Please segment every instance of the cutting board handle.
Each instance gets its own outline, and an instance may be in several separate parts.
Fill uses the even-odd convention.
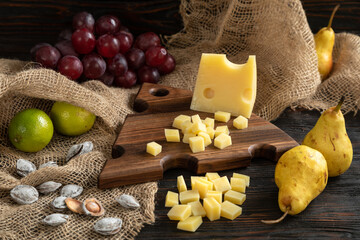
[[[192,93],[187,90],[180,89],[149,83],[144,83],[139,90],[134,102],[133,108],[136,112],[146,114],[152,113],[171,112],[181,111],[185,110],[189,110],[192,97]]]

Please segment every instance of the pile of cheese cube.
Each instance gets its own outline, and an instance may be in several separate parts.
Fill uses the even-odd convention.
[[[206,217],[211,221],[219,219],[222,217],[233,220],[242,214],[242,208],[237,205],[242,205],[246,198],[245,191],[250,182],[250,177],[239,173],[234,173],[229,182],[227,176],[220,177],[218,173],[214,172],[214,173],[209,172],[204,176],[191,176],[191,190],[188,190],[186,184],[182,175],[177,177],[177,186],[179,194],[168,190],[165,201],[165,207],[172,207],[167,214],[170,220],[178,220],[177,228],[186,231],[195,232],[202,223],[203,222],[202,217]]]
[[[180,129],[183,134],[182,142],[189,144],[190,148],[193,153],[204,151],[205,147],[209,146],[214,139],[214,146],[220,149],[223,149],[232,144],[230,133],[227,125],[215,127],[215,120],[226,123],[230,120],[231,114],[227,112],[218,111],[214,113],[214,118],[210,118],[208,117],[202,120],[198,114],[192,116],[182,115],[177,116],[174,120],[172,126],[178,129],[164,129],[167,142],[180,142]],[[242,116],[239,116],[233,120],[233,126],[238,129],[245,129],[248,125],[248,119]],[[147,144],[147,152],[155,156],[161,152],[161,145],[155,142],[152,142]]]

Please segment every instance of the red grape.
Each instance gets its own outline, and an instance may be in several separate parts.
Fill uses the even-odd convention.
[[[135,48],[138,48],[144,51],[144,52],[149,48],[153,46],[161,46],[160,38],[159,37],[156,33],[152,32],[145,32],[147,33],[140,34],[136,39],[134,45]]]
[[[159,81],[160,77],[160,75],[157,69],[146,65],[143,65],[138,71],[138,76],[140,83],[148,82],[151,83],[156,83]]]
[[[168,54],[166,59],[164,63],[163,63],[159,66],[157,68],[160,74],[163,75],[171,73],[175,68],[176,63],[174,57],[172,55]]]
[[[104,34],[97,39],[96,44],[96,48],[98,53],[104,57],[108,58],[112,58],[113,57],[119,52],[120,46],[120,41],[115,37],[109,34]]]
[[[57,68],[59,72],[67,77],[72,80],[74,80],[78,79],[81,75],[83,71],[83,66],[81,62],[77,57],[68,55],[63,57],[59,60]]]
[[[124,75],[125,72],[128,71],[128,65],[126,59],[124,55],[120,53],[117,53],[113,58],[109,58],[107,61],[108,70],[116,76],[120,76]]]
[[[52,46],[48,43],[39,43],[37,44],[33,47],[31,48],[30,53],[32,59],[35,60],[35,55],[37,50],[42,47],[45,46]]]
[[[119,31],[124,31],[130,33],[129,29],[125,26],[121,25],[119,29]]]
[[[72,38],[71,38],[73,46],[76,51],[77,52],[81,54],[87,54],[91,52],[94,49],[95,45],[95,37],[91,31],[86,28],[76,30],[72,35]]]
[[[78,57],[79,55],[75,50],[73,47],[72,42],[69,40],[62,40],[55,44],[55,46],[60,52],[63,56],[70,55]]]
[[[36,62],[40,63],[43,67],[48,68],[55,69],[59,60],[61,56],[60,52],[54,47],[50,46],[41,46],[36,52],[35,56]]]
[[[132,41],[131,36],[130,38],[129,33],[121,32],[119,32],[114,35],[118,40],[120,43],[120,53],[125,54],[131,47],[133,42]]]
[[[126,59],[128,63],[129,68],[135,70],[141,67],[145,64],[145,55],[143,51],[137,48],[133,48],[129,50],[126,55]]]
[[[95,31],[98,36],[108,33],[112,34],[118,31],[120,27],[120,23],[119,19],[115,16],[111,15],[103,15],[105,16],[101,16],[95,23]]]
[[[84,56],[82,60],[84,70],[83,72],[86,77],[90,79],[96,79],[100,77],[105,73],[106,67],[106,63],[102,57],[98,54],[94,52]]]
[[[131,70],[129,70],[122,76],[116,76],[114,82],[116,86],[126,88],[130,88],[136,84],[137,80],[136,73]]]
[[[115,76],[113,74],[106,70],[104,74],[98,79],[105,84],[105,85],[110,86],[113,84]]]
[[[94,25],[95,21],[92,15],[93,14],[91,14],[87,12],[80,12],[75,15],[74,15],[72,24],[74,30],[85,28],[86,28],[92,32],[93,32],[94,28]]]
[[[58,38],[59,41],[64,40],[71,40],[72,34],[72,30],[68,28],[63,30],[62,30],[59,35]]]
[[[167,55],[167,51],[164,47],[158,46],[152,46],[154,47],[150,47],[145,53],[146,64],[153,67],[156,67],[164,63],[166,59]]]

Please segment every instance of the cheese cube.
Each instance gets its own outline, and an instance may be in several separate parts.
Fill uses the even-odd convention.
[[[199,227],[202,223],[203,221],[201,216],[192,216],[183,221],[179,221],[177,225],[177,229],[191,232],[195,232]]]
[[[165,203],[165,207],[171,207],[175,205],[178,205],[179,203],[178,197],[178,193],[172,192],[173,191],[168,191],[166,195]]]
[[[243,203],[246,199],[246,195],[242,193],[231,190],[228,190],[224,195],[224,200],[230,201],[231,202],[235,204],[242,205]]]
[[[200,197],[201,199],[205,198],[206,194],[208,191],[213,189],[213,183],[207,180],[199,178],[195,182],[194,189],[197,189],[199,191]]]
[[[232,141],[230,136],[224,133],[222,133],[214,139],[214,146],[220,149],[223,149],[231,145],[232,145]]]
[[[200,197],[199,193],[197,189],[193,189],[195,190],[189,190],[180,192],[180,200],[181,204],[184,204],[195,201],[199,201]]]
[[[232,190],[240,192],[245,193],[246,185],[246,183],[244,179],[240,178],[236,178],[232,177],[230,181],[231,181],[231,188]]]
[[[165,129],[165,135],[167,142],[180,142],[180,137],[179,130],[177,129]]]
[[[202,179],[207,180],[207,177],[201,176],[191,176],[191,188],[194,189],[195,189],[195,181],[199,180],[197,179]]]
[[[192,124],[193,123],[189,120],[190,121],[186,121],[181,124],[181,127],[182,133],[185,133],[183,134],[191,132]]]
[[[229,130],[227,125],[223,125],[225,126],[220,126],[216,127],[215,132],[215,137],[219,136],[221,133],[225,133],[225,134],[229,135]]]
[[[212,140],[213,139],[214,139],[215,134],[215,130],[213,128],[209,127],[208,128],[207,126],[206,131]]]
[[[191,128],[191,132],[197,134],[200,132],[206,132],[206,125],[201,122],[195,122],[197,123],[193,123]]]
[[[159,144],[155,142],[149,142],[151,143],[147,143],[146,150],[146,152],[154,156],[157,156],[160,152],[161,154],[162,149],[162,146]]]
[[[206,176],[208,181],[211,181],[215,179],[220,178],[220,175],[216,172],[207,172],[205,176]]]
[[[206,212],[206,215],[210,221],[214,221],[215,220],[220,219],[221,211],[221,204],[217,202],[214,198],[210,197],[211,198],[204,198],[203,203],[204,206],[203,206]]]
[[[172,126],[175,128],[182,129],[181,127],[184,122],[187,121],[191,121],[191,117],[186,115],[180,115],[176,117],[173,122]]]
[[[197,137],[190,137],[189,140],[189,145],[192,152],[195,153],[200,152],[205,150],[204,138],[199,136],[195,136]]]
[[[204,138],[204,146],[206,147],[212,143],[212,141],[209,135],[205,132],[199,132],[198,135],[199,136],[203,138]]]
[[[201,201],[196,201],[192,202],[186,203],[191,206],[192,215],[195,216],[199,216],[204,217],[206,216],[206,212],[205,210],[200,202]]]
[[[197,135],[193,133],[184,133],[183,140],[182,138],[183,143],[189,143],[189,139],[190,137],[194,137]]]
[[[201,58],[196,82],[190,108],[193,110],[214,113],[219,110],[232,113],[230,115],[237,116],[241,115],[249,119],[255,102],[256,94],[257,75],[256,64],[256,57],[253,55],[249,56],[247,63],[243,64],[234,64],[227,59],[225,54],[209,54],[203,53]]]
[[[241,116],[239,116],[233,120],[233,126],[238,129],[244,129],[248,127],[248,119],[240,115]]]
[[[214,128],[215,124],[215,120],[212,118],[207,117],[207,119],[206,117],[204,121],[203,119],[203,123],[207,126],[206,127]]]
[[[170,220],[178,220],[182,221],[188,218],[191,214],[191,206],[189,205],[174,205],[170,210],[167,215]]]
[[[245,180],[247,188],[248,186],[249,188],[250,181],[250,177],[246,175],[237,173],[233,173],[233,177],[236,178],[241,178]]]
[[[205,197],[208,198],[208,197],[212,197],[217,201],[220,203],[222,203],[222,192],[218,191],[214,191],[212,190],[207,192]]]
[[[214,184],[214,188],[216,191],[220,191],[220,192],[224,193],[232,188],[231,187],[231,186],[229,182],[227,177],[225,176],[223,176],[223,177],[212,180],[213,184]]]
[[[233,220],[237,217],[241,215],[242,213],[242,208],[228,201],[223,201],[225,202],[221,203],[221,216],[228,219]]]
[[[232,115],[228,112],[219,111],[215,112],[214,116],[215,120],[222,122],[228,122],[230,120],[231,116]]]
[[[191,117],[192,123],[202,123],[200,116],[197,114],[192,116]]]
[[[187,187],[184,179],[182,175],[181,175],[177,177],[177,184],[178,192],[180,193],[184,191],[187,191]]]

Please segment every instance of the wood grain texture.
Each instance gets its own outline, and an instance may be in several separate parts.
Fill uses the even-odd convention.
[[[330,178],[326,188],[303,212],[295,216],[287,216],[283,222],[276,225],[266,225],[259,221],[263,219],[275,219],[282,214],[278,206],[277,199],[278,189],[275,184],[274,177],[275,163],[261,158],[254,159],[248,167],[218,172],[222,176],[231,177],[233,172],[246,174],[251,177],[250,186],[247,190],[247,198],[242,206],[243,210],[242,215],[232,221],[223,218],[212,222],[205,218],[203,223],[195,233],[184,232],[176,229],[177,221],[170,221],[166,215],[169,209],[164,207],[166,192],[171,191],[177,192],[176,179],[177,175],[183,175],[189,188],[190,186],[190,176],[195,175],[187,170],[173,169],[165,172],[163,180],[159,181],[159,190],[156,197],[156,223],[144,227],[136,239],[175,239],[179,240],[194,239],[360,239],[360,180],[359,176],[360,168],[360,115],[355,116],[349,114],[345,116],[347,132],[353,144],[354,152],[353,163],[347,172],[338,177]],[[311,130],[320,115],[318,111],[293,111],[288,109],[273,123],[300,143],[307,132]]]
[[[0,57],[7,58],[16,58],[24,60],[30,60],[29,51],[35,44],[42,42],[47,42],[51,44],[55,44],[61,30],[71,27],[72,16],[78,12],[83,11],[87,11],[93,14],[95,18],[105,14],[114,14],[136,35],[148,31],[153,31],[160,34],[167,35],[173,34],[181,30],[183,26],[179,10],[180,0],[151,0],[153,1],[141,0],[132,1],[126,0],[109,0],[105,1],[99,0],[77,1],[14,0],[0,2]],[[311,30],[315,33],[322,27],[326,26],[333,7],[340,2],[341,6],[334,19],[333,26],[334,32],[349,32],[360,34],[360,2],[356,0],[302,0],[303,6],[305,10]]]
[[[189,110],[192,96],[192,92],[154,84],[145,83],[140,90],[135,101],[147,106],[143,114],[128,115],[116,140],[113,149],[113,158],[107,161],[99,177],[99,188],[107,188],[162,179],[163,173],[169,169],[180,168],[189,170],[197,174],[249,166],[252,158],[261,157],[276,161],[287,150],[299,144],[281,130],[269,122],[253,114],[249,120],[248,128],[240,130],[233,127],[233,117],[226,123],[220,123],[216,121],[215,127],[227,125],[232,139],[232,145],[220,150],[211,144],[202,152],[192,153],[188,144],[167,142],[164,133],[165,128],[172,128],[173,119],[181,114],[191,116],[199,113],[201,119],[208,117],[214,117],[214,113],[206,113]],[[146,152],[146,144],[153,141],[159,143],[162,147],[162,153],[154,157]]]

